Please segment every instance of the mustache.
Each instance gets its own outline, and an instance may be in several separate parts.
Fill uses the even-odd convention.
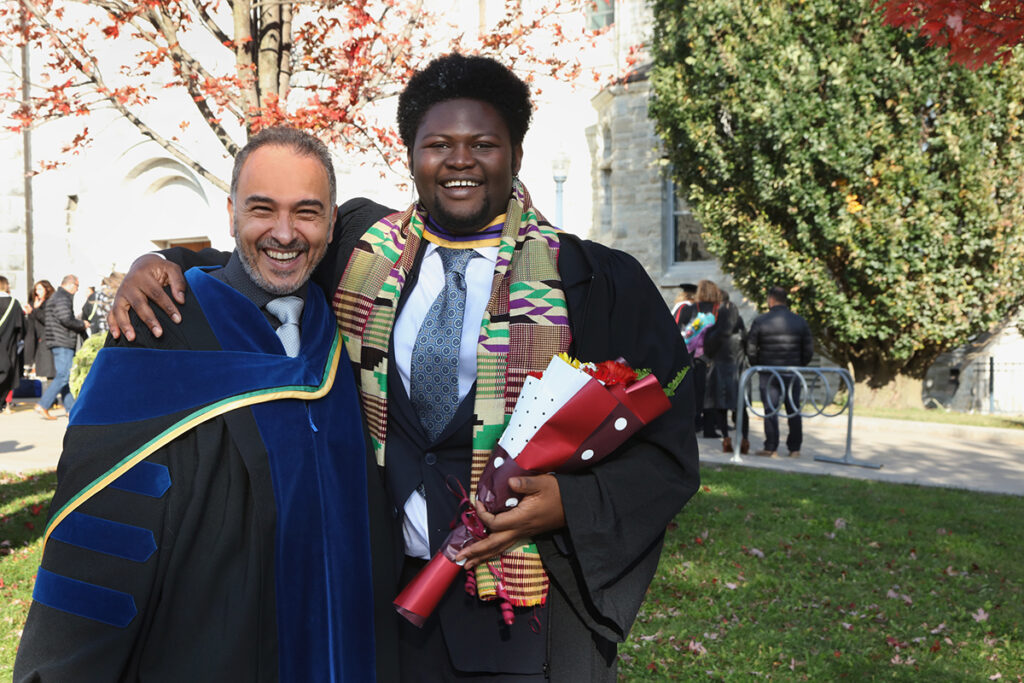
[[[279,241],[272,237],[268,237],[258,241],[256,245],[257,249],[271,249],[281,251],[288,251],[309,252],[309,243],[304,240],[297,238],[287,244],[283,244]]]

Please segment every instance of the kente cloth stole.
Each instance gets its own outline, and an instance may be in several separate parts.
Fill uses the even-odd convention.
[[[517,179],[509,201],[494,272],[490,299],[482,320],[477,349],[477,381],[474,408],[473,451],[470,486],[474,492],[492,449],[504,430],[528,373],[543,371],[554,354],[568,351],[571,339],[567,308],[557,266],[559,230],[539,225],[526,188]],[[399,298],[420,247],[425,216],[422,209],[415,204],[400,214],[389,215],[370,228],[355,247],[332,301],[344,341],[355,366],[364,416],[378,465],[386,463],[388,346]],[[515,606],[540,605],[545,603],[549,582],[535,545],[530,543],[502,554],[490,563],[501,568],[503,595]],[[485,564],[477,567],[477,594],[486,601],[498,597],[497,581]]]

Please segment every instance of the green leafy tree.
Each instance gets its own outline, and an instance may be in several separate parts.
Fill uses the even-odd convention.
[[[1024,66],[1013,62],[970,70],[949,63],[918,36],[885,26],[870,1],[826,0],[656,0],[652,111],[678,181],[702,221],[708,246],[744,293],[760,302],[768,285],[791,286],[791,304],[809,321],[824,352],[853,370],[857,379],[879,388],[899,376],[920,377],[937,355],[1005,319],[1024,298]]]

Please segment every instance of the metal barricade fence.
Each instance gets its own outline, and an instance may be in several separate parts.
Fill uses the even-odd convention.
[[[740,380],[736,416],[736,434],[743,434],[743,422],[747,407],[754,415],[763,418],[775,416],[789,418],[797,415],[808,418],[817,416],[836,417],[844,412],[848,414],[845,453],[842,458],[832,458],[824,456],[815,456],[814,460],[879,469],[882,465],[853,458],[851,452],[854,388],[853,378],[846,369],[835,367],[753,366],[744,371]],[[763,413],[754,409],[750,395],[751,391],[750,378],[759,373],[771,375],[769,382],[778,382],[780,400],[777,406],[762,405]],[[828,380],[829,375],[834,375],[841,379],[847,390],[847,401],[836,413],[825,412],[835,394]],[[733,456],[729,462],[743,463],[740,453],[740,439],[736,439]],[[799,406],[794,399],[793,388],[799,378],[802,399]],[[812,411],[803,410],[809,401]],[[794,407],[796,411],[790,414],[788,406]],[[807,384],[811,377],[811,387]],[[794,381],[786,381],[792,377]]]

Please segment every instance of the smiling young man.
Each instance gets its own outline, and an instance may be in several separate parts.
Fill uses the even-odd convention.
[[[188,271],[182,325],[167,324],[160,339],[143,332],[132,343],[123,339],[98,355],[76,405],[66,439],[31,608],[15,666],[15,681],[307,681],[372,680],[374,676],[372,595],[365,450],[353,378],[335,322],[321,293],[306,282],[331,241],[336,181],[327,148],[312,136],[292,129],[271,128],[253,137],[236,158],[227,213],[237,247],[224,268]]]
[[[420,200],[400,213],[361,198],[342,204],[328,255],[314,277],[328,291],[356,371],[370,447],[387,483],[402,578],[391,597],[440,546],[460,504],[452,490],[472,491],[528,372],[542,370],[554,353],[565,352],[586,361],[621,358],[669,383],[690,361],[657,290],[633,257],[558,231],[535,210],[524,185],[517,179],[531,113],[528,87],[505,67],[491,59],[453,54],[435,60],[413,77],[401,95],[397,119]],[[402,681],[498,680],[615,681],[616,644],[626,638],[657,565],[665,526],[695,492],[699,482],[691,384],[688,376],[676,393],[671,411],[639,432],[612,457],[578,474],[523,477],[516,485],[523,498],[514,510],[495,516],[481,513],[492,533],[463,555],[474,570],[481,599],[467,594],[458,580],[421,630],[401,621],[398,660]],[[137,262],[119,297],[111,323],[131,334],[124,311],[134,305],[147,327],[159,326],[145,300],[147,292],[170,315],[176,310],[160,284],[176,289],[180,277],[172,265],[150,257]],[[517,609],[514,624],[505,626],[481,561],[493,557],[501,564],[505,587]]]

